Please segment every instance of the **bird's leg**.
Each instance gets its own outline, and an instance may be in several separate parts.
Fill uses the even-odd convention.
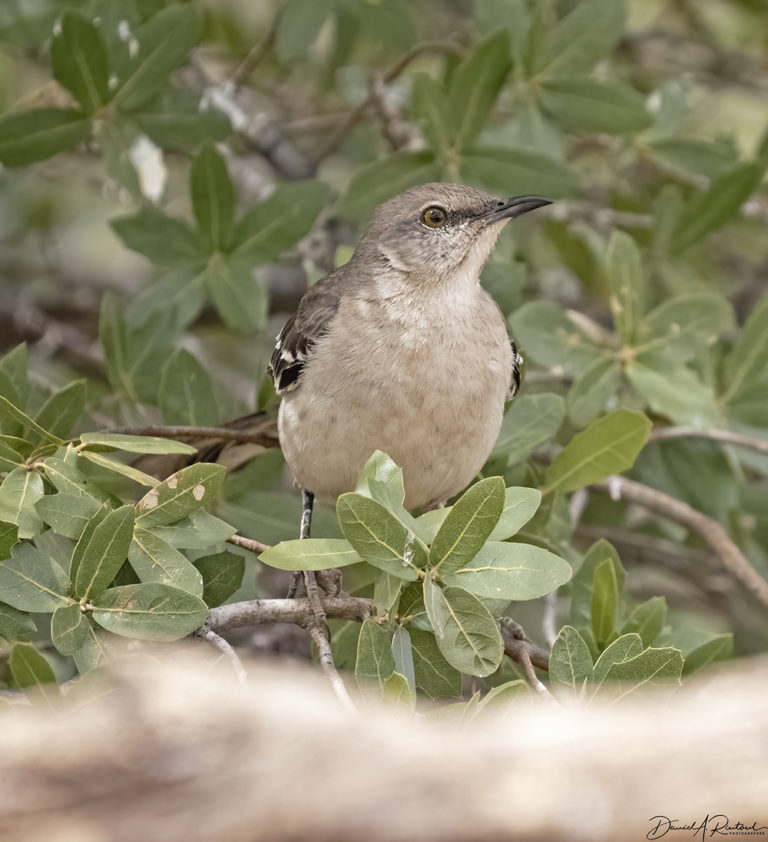
[[[302,489],[302,501],[303,505],[300,529],[300,539],[305,539],[310,537],[312,516],[314,499],[314,494],[310,491]],[[302,577],[302,571],[294,571],[291,577],[289,587],[286,598],[291,599],[295,597],[300,582]]]

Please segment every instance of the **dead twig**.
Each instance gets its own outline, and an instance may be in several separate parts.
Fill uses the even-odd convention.
[[[194,634],[209,643],[221,652],[230,662],[237,676],[239,683],[244,686],[247,682],[247,675],[243,665],[234,649],[229,642],[212,630],[206,625],[197,630]]]
[[[266,448],[275,448],[280,446],[277,437],[261,432],[251,432],[223,427],[171,426],[150,425],[142,427],[122,427],[102,431],[116,434],[142,436],[152,436],[161,438],[202,440],[211,438],[231,442],[260,445]]]
[[[624,477],[614,476],[605,481],[594,486],[608,492],[615,499],[623,498],[641,505],[663,516],[680,523],[695,531],[706,541],[719,557],[725,569],[759,600],[764,606],[768,607],[768,581],[761,576],[719,523],[672,496]]]
[[[664,427],[654,428],[650,435],[650,440],[669,440],[685,438],[700,438],[745,448],[768,455],[768,439],[761,439],[728,430],[710,430],[684,426]]]

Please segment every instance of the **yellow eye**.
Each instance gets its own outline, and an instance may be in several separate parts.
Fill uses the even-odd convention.
[[[447,221],[447,212],[442,208],[438,206],[430,206],[422,213],[422,222],[430,228],[438,228],[444,226]]]

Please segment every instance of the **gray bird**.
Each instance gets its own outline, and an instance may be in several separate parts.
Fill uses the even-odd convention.
[[[505,404],[517,392],[521,360],[499,307],[479,283],[480,274],[502,228],[510,220],[551,202],[529,195],[500,200],[480,190],[456,184],[432,183],[412,188],[379,206],[350,260],[311,287],[278,336],[269,369],[282,399],[279,414],[279,439],[288,464],[305,494],[305,521],[314,496],[328,503],[355,487],[359,470],[376,449],[386,452],[403,470],[407,508],[435,508],[463,489],[482,468],[499,433]]]

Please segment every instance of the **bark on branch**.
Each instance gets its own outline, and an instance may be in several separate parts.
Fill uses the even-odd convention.
[[[725,569],[759,600],[764,606],[768,607],[768,581],[762,577],[719,523],[672,496],[621,476],[614,476],[597,486],[618,499],[623,498],[639,504],[662,516],[683,524],[699,534],[710,546],[719,557]]]

